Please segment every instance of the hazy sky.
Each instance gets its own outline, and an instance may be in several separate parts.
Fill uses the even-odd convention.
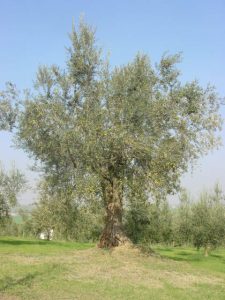
[[[112,65],[122,64],[131,60],[138,51],[147,53],[153,63],[157,62],[166,50],[170,53],[183,52],[183,61],[180,66],[182,73],[182,81],[197,79],[204,87],[209,82],[215,85],[220,96],[225,97],[225,0],[191,0],[187,1],[183,0],[154,0],[123,1],[67,0],[61,1],[40,0],[36,1],[14,0],[0,0],[0,89],[4,88],[5,81],[13,81],[19,89],[31,88],[37,68],[41,64],[49,65],[54,63],[64,66],[66,59],[66,48],[69,44],[68,34],[71,29],[73,18],[76,25],[81,14],[85,15],[85,20],[96,27],[98,42],[104,48],[105,52],[110,52],[111,61]],[[215,182],[219,181],[225,191],[225,148],[223,147],[200,160],[193,172],[184,176],[183,183],[193,194],[197,194],[202,188],[212,188]],[[13,160],[17,167],[25,172],[30,181],[30,188],[34,187],[36,175],[27,169],[33,163],[23,151],[12,148],[12,136],[5,132],[0,132],[0,159],[7,169]],[[32,193],[28,191],[26,195],[22,195],[21,202],[25,203],[33,201]],[[225,144],[225,130],[223,129],[222,136]],[[225,116],[224,107],[220,112]]]

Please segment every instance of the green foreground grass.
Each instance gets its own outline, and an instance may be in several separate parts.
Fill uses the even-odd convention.
[[[171,248],[155,247],[156,252],[161,256],[149,256],[142,254],[135,248],[126,246],[115,249],[111,251],[99,249],[92,244],[84,244],[80,243],[30,240],[1,237],[0,242],[0,300],[31,299],[57,299],[61,300],[66,299],[164,299],[225,299],[225,249],[220,249],[211,253],[209,257],[205,258],[202,253],[193,249],[183,248]]]

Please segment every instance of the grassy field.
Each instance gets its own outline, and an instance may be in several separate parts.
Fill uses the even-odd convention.
[[[24,240],[12,238],[0,238],[0,300],[33,299],[45,300],[52,299],[60,300],[67,299],[147,299],[204,299],[225,299],[225,250],[218,250],[213,252],[206,259],[201,252],[185,248],[165,248],[157,246],[154,250],[162,256],[149,256],[142,254],[135,248],[124,246],[111,251],[98,249],[92,244],[88,244],[30,240]]]

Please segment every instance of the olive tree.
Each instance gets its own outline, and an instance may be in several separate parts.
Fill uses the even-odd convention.
[[[6,82],[6,86],[4,91],[0,91],[0,130],[7,130],[12,131],[15,125],[16,120],[19,110],[19,93],[15,85],[10,82]]]
[[[25,184],[25,180],[24,175],[19,172],[15,167],[12,167],[7,173],[4,169],[0,164],[0,223],[4,223],[9,218],[10,214],[10,208],[16,205],[18,193],[24,188]]]
[[[178,207],[174,210],[173,217],[173,222],[174,242],[177,244],[191,244],[193,236],[192,235],[193,230],[192,221],[192,204],[193,206],[192,200],[189,193],[184,189],[183,188],[180,192],[179,199],[179,203]]]
[[[222,191],[217,184],[214,189],[213,193],[203,192],[200,197],[199,201],[192,206],[192,231],[193,241],[194,245],[198,248],[203,247],[205,256],[209,256],[208,255],[210,248],[216,247],[224,243],[225,237],[225,208],[224,195]]]
[[[17,201],[17,197],[19,193],[25,186],[26,181],[24,175],[17,169],[13,166],[8,172],[4,169],[0,161],[0,222],[4,222],[9,216],[10,212],[10,208],[16,205]],[[16,123],[19,111],[19,93],[17,90],[15,85],[7,81],[5,91],[0,91],[0,130],[12,131]]]
[[[100,238],[99,247],[110,247],[117,246],[126,241],[122,223],[124,205],[137,188],[148,196],[157,191],[172,193],[179,187],[179,178],[197,158],[206,153],[219,143],[215,133],[221,126],[221,119],[218,111],[220,102],[212,86],[202,88],[197,81],[182,83],[179,78],[180,72],[175,65],[180,61],[180,55],[164,55],[156,67],[151,64],[148,55],[139,54],[128,64],[112,68],[107,60],[103,58],[102,51],[96,44],[95,31],[82,21],[77,31],[73,28],[71,35],[71,45],[67,53],[67,65],[63,69],[58,66],[42,66],[38,69],[34,89],[27,98],[19,115],[16,135],[19,145],[40,162],[44,172],[53,178],[54,184],[59,187],[69,186],[76,189],[76,181],[94,176],[98,183],[98,188],[105,210],[105,227]]]

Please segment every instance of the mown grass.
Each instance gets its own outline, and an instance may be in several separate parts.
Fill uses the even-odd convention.
[[[143,255],[138,249],[128,246],[121,247],[111,251],[99,249],[92,244],[87,244],[67,242],[43,241],[8,238],[0,238],[0,300],[31,299],[60,299],[160,299],[225,299],[225,250],[221,249],[213,252],[205,259],[201,252],[186,248],[167,248],[158,246],[154,248],[162,256],[158,257]]]
[[[202,249],[201,248],[198,252],[197,250],[192,248],[176,247],[170,248],[172,247],[155,246],[154,250],[162,256],[177,261],[184,261],[190,263],[193,267],[210,272],[215,272],[224,273],[225,276],[225,249],[219,248],[221,249],[212,250],[209,256],[210,257],[205,257]]]
[[[88,243],[61,242],[40,240],[26,239],[6,237],[2,237],[1,239],[0,237],[0,254],[8,253],[18,253],[22,254],[43,255],[52,255],[56,253],[63,252],[65,252],[75,250],[81,250],[88,249],[94,247],[94,244]]]

